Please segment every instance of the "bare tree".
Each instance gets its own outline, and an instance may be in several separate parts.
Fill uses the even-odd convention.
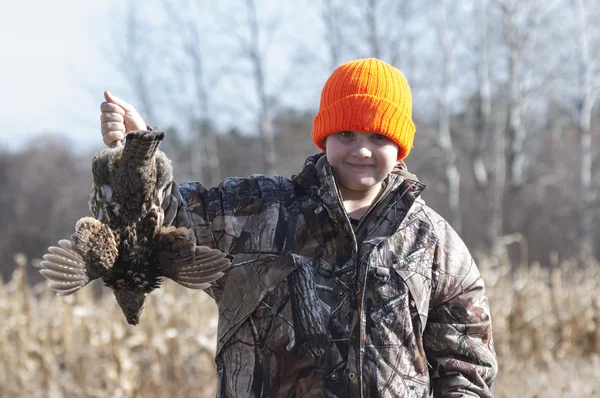
[[[188,116],[188,127],[191,132],[197,133],[197,137],[191,137],[190,167],[192,175],[200,175],[204,183],[212,186],[217,183],[220,167],[215,132],[210,130],[211,120],[209,94],[209,89],[206,84],[205,59],[203,52],[204,44],[199,33],[202,21],[194,2],[187,0],[176,3],[169,1],[163,1],[163,6],[173,25],[178,27],[174,34],[178,35],[182,47],[181,52],[182,57],[181,62],[187,65],[190,73],[183,73],[181,66],[177,66],[180,70],[176,74],[180,76],[179,85],[183,87],[192,85],[191,98],[186,107]]]
[[[419,150],[408,161],[429,187],[425,194],[434,209],[437,205],[456,228],[461,228],[470,245],[492,249],[505,232],[523,232],[536,258],[544,257],[563,237],[582,237],[581,242],[589,249],[595,223],[589,209],[598,203],[595,193],[600,176],[594,176],[595,153],[593,147],[598,78],[597,32],[591,15],[592,0],[479,0],[475,3],[414,2],[409,0],[314,0],[326,35],[316,38],[304,32],[306,18],[267,15],[272,9],[255,0],[238,1],[221,16],[216,6],[198,13],[196,24],[193,9],[202,3],[190,0],[176,0],[165,5],[168,21],[160,30],[131,36],[129,48],[141,48],[142,52],[126,54],[133,74],[138,66],[149,67],[129,79],[136,91],[151,101],[140,101],[145,115],[160,113],[166,109],[156,100],[164,88],[157,86],[159,79],[173,85],[173,98],[163,102],[185,112],[187,116],[180,120],[201,135],[212,120],[211,108],[230,105],[239,114],[246,107],[251,110],[233,123],[239,131],[245,131],[244,116],[253,116],[249,131],[259,130],[261,138],[237,132],[231,127],[226,134],[215,135],[217,151],[205,148],[208,138],[199,139],[193,153],[199,156],[188,159],[191,145],[182,145],[186,161],[194,169],[210,170],[208,156],[221,150],[220,170],[229,175],[254,168],[269,172],[274,163],[280,171],[290,155],[298,159],[299,153],[312,151],[312,145],[298,147],[302,141],[299,131],[309,131],[315,103],[311,109],[275,87],[281,74],[279,65],[293,64],[299,72],[298,62],[307,62],[308,55],[318,57],[314,39],[326,44],[326,62],[333,69],[349,57],[376,56],[404,70],[412,86],[418,138],[414,141]],[[149,61],[163,62],[154,50],[169,49],[168,76],[158,76]],[[201,27],[207,12],[215,13],[207,16],[225,30],[216,33]],[[153,21],[139,17],[127,27],[139,32]],[[300,72],[292,76],[296,85],[313,86]],[[308,51],[285,54],[300,39]],[[547,16],[555,9],[563,12],[551,13],[561,24],[547,23]],[[216,57],[223,56],[219,73],[210,72],[215,69]],[[578,180],[577,190],[560,180]],[[462,208],[469,213],[458,213],[459,185]],[[257,158],[249,152],[261,152],[262,146],[265,156]],[[565,103],[548,100],[553,93]],[[569,62],[555,63],[559,57],[568,57]],[[210,51],[214,39],[219,52]],[[214,77],[225,76],[219,85]],[[275,152],[268,139],[275,139]],[[279,24],[276,35],[271,24]],[[572,111],[570,121],[564,109]],[[224,134],[230,126],[218,128]],[[569,247],[558,250],[570,254]],[[287,45],[275,49],[283,40]],[[436,22],[439,10],[444,14]],[[159,43],[155,48],[148,47],[152,43]]]
[[[578,212],[579,216],[579,242],[581,255],[588,257],[593,256],[593,213],[589,213],[596,196],[592,184],[592,133],[591,126],[592,110],[597,98],[600,81],[598,66],[600,55],[590,53],[590,32],[584,0],[572,0],[576,22],[577,56],[576,60],[578,73],[577,92],[574,104],[574,122],[579,131],[580,161],[579,167],[580,185],[580,196]]]
[[[379,0],[367,0],[366,5],[365,16],[367,28],[367,38],[370,56],[377,58],[382,58],[381,43],[380,35],[379,33],[380,21],[377,8],[380,2]]]
[[[329,63],[331,70],[335,69],[341,62],[342,50],[343,43],[342,27],[342,10],[335,2],[335,0],[323,0],[321,13],[325,28],[324,40],[328,47]]]
[[[413,0],[397,0],[395,9],[391,12],[398,30],[398,37],[389,41],[388,45],[389,49],[389,55],[390,63],[394,65],[398,65],[404,72],[408,76],[413,76],[416,61],[415,50],[417,43],[418,32],[415,31],[414,26],[416,17],[421,11]]]
[[[208,185],[216,184],[219,174],[219,159],[214,132],[207,129],[211,122],[209,92],[210,88],[206,84],[207,78],[203,52],[205,45],[199,32],[203,23],[201,13],[197,8],[197,3],[189,0],[161,1],[159,5],[169,22],[163,26],[146,20],[139,2],[135,0],[130,0],[125,22],[125,43],[119,55],[121,69],[140,103],[137,107],[151,126],[172,123],[178,131],[188,131],[187,138],[191,145],[185,148],[185,153],[172,154],[177,159],[189,158],[189,165],[185,165],[184,170],[177,170],[184,175],[199,180]],[[163,117],[168,114],[172,120]]]
[[[502,17],[504,37],[507,48],[507,62],[508,66],[507,91],[506,142],[506,180],[512,188],[520,188],[525,180],[525,165],[526,161],[524,147],[527,132],[523,121],[524,99],[522,83],[523,79],[523,72],[525,68],[523,54],[533,49],[544,22],[549,15],[556,1],[544,2],[537,0],[518,1],[510,0],[491,0]]]
[[[452,142],[450,130],[452,91],[455,64],[454,51],[454,44],[447,26],[446,13],[443,5],[439,9],[440,15],[436,21],[436,29],[442,50],[443,58],[443,69],[441,93],[439,103],[438,143],[443,153],[443,162],[446,175],[448,190],[448,202],[450,213],[449,221],[457,231],[461,231],[461,221],[459,201],[460,189],[460,175],[456,163],[456,154]]]
[[[13,154],[0,152],[0,183],[4,189],[0,197],[0,257],[9,258],[17,252],[22,252],[30,258],[41,258],[49,245],[71,235],[77,218],[91,214],[88,207],[89,191],[91,183],[91,154],[86,156],[77,156],[69,150],[64,138],[54,138],[41,136],[21,151]],[[9,269],[1,269],[8,264],[2,263],[0,267],[0,274],[8,275]],[[35,280],[40,280],[38,273]]]
[[[258,121],[258,127],[263,144],[264,162],[265,174],[274,174],[276,159],[271,109],[268,92],[267,91],[265,75],[265,58],[260,43],[260,32],[255,1],[253,0],[245,0],[247,25],[249,30],[249,36],[247,40],[241,36],[239,38],[243,53],[249,59],[252,69],[252,77],[257,97],[259,102]]]
[[[421,14],[425,14],[426,5],[416,5],[409,0],[356,0],[347,4],[349,16],[345,19],[346,25],[356,25],[352,30],[350,26],[346,30],[347,34],[357,35],[358,40],[348,40],[355,43],[360,42],[363,46],[356,52],[362,56],[375,57],[386,61],[394,65],[401,64],[409,70],[415,60],[410,58],[417,41],[417,34],[412,30],[416,20]]]
[[[507,140],[508,144],[507,148],[507,178],[513,187],[519,187],[523,181],[523,173],[524,159],[523,144],[526,136],[526,132],[521,119],[522,105],[522,100],[519,71],[521,51],[521,40],[516,19],[516,14],[518,5],[512,5],[500,4],[504,20],[504,29],[505,37],[508,47],[508,97],[506,131]]]
[[[504,151],[505,145],[504,131],[495,126],[492,120],[492,104],[489,50],[489,37],[488,0],[478,0],[473,10],[477,28],[476,99],[476,107],[474,125],[474,134],[475,140],[471,163],[476,184],[480,190],[487,189],[489,200],[489,216],[485,234],[486,238],[484,243],[487,250],[492,250],[498,242],[503,230],[503,204],[506,172],[505,174],[506,163]]]
[[[123,73],[138,99],[140,101],[139,110],[149,121],[156,123],[155,103],[152,99],[152,91],[150,88],[150,75],[154,72],[144,67],[147,63],[147,58],[145,52],[148,41],[141,33],[147,28],[139,19],[136,2],[133,0],[129,2],[124,24],[125,39],[118,55],[118,66]],[[120,35],[122,31],[120,28],[117,33]],[[122,40],[114,40],[119,44]]]
[[[477,50],[478,54],[477,69],[476,116],[474,126],[475,144],[472,159],[472,167],[476,181],[479,187],[485,187],[488,183],[488,171],[484,159],[487,145],[490,140],[491,94],[491,88],[488,44],[487,5],[487,0],[478,0],[475,9],[474,17],[477,27]]]

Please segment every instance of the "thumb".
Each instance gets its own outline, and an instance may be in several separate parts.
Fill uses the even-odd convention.
[[[104,96],[107,102],[112,103],[119,106],[126,112],[136,112],[135,108],[131,105],[120,98],[112,95],[109,91],[105,91]]]

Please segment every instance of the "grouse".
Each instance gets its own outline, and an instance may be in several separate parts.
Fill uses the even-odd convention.
[[[224,271],[230,267],[230,261],[222,251],[202,246],[197,246],[194,232],[191,228],[163,226],[164,215],[161,205],[163,194],[172,180],[173,172],[171,162],[158,147],[165,133],[152,131],[135,131],[128,134],[113,147],[104,149],[95,156],[92,163],[93,182],[89,204],[94,217],[83,217],[76,223],[75,232],[69,239],[60,240],[57,246],[51,246],[40,263],[40,273],[49,280],[49,287],[61,295],[73,294],[94,279],[101,278],[106,286],[110,287],[128,322],[133,325],[137,324],[143,309],[147,294],[160,286],[162,276],[168,278],[183,286],[194,289],[206,289],[211,283],[224,275]]]

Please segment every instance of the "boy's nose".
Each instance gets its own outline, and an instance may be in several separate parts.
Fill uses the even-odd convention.
[[[353,155],[358,158],[366,158],[371,157],[372,153],[369,147],[363,144],[361,144],[356,147],[353,152]]]

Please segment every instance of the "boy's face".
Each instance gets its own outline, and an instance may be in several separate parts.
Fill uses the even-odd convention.
[[[332,167],[344,197],[349,193],[357,193],[364,191],[379,190],[382,182],[393,169],[397,161],[398,151],[398,146],[388,138],[378,133],[369,133],[353,131],[344,131],[328,136],[325,143],[327,159]]]

